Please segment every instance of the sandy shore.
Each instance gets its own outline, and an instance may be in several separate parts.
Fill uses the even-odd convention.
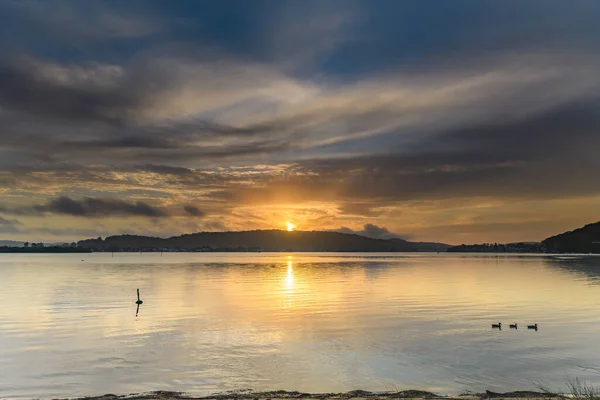
[[[411,390],[396,392],[371,392],[359,390],[342,393],[327,393],[313,394],[290,391],[252,392],[236,391],[198,397],[179,392],[160,391],[119,396],[111,394],[107,394],[102,396],[81,398],[81,400],[118,400],[122,399],[133,400],[240,400],[302,399],[313,400],[327,399],[332,400],[373,400],[396,399],[429,400],[456,400],[509,399],[513,400],[518,399],[536,400],[565,399],[565,397],[557,394],[527,391],[519,391],[504,393],[498,393],[487,391],[483,393],[473,393],[445,396],[425,391]]]

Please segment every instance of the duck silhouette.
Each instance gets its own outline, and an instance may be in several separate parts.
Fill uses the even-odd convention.
[[[518,326],[516,322],[514,324],[510,324],[509,328],[510,327],[512,329],[518,329]]]
[[[497,324],[492,324],[492,328],[501,329],[501,324],[500,322]]]
[[[538,324],[536,323],[537,324],[529,325],[526,327],[529,329],[536,330],[537,332],[538,328]]]
[[[144,302],[140,299],[139,287],[137,290],[137,299],[136,304],[140,305],[141,304]]]

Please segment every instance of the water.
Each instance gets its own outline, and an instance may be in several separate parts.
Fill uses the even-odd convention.
[[[421,388],[450,394],[465,391],[535,389],[537,382],[557,390],[563,388],[566,377],[578,377],[600,385],[600,373],[580,367],[600,365],[600,258],[588,257],[466,255],[446,254],[262,254],[155,253],[149,254],[4,255],[0,255],[0,398],[46,398],[162,390],[181,390],[200,395],[233,389],[283,389],[313,392]],[[135,289],[139,287],[144,301],[136,318]],[[492,330],[489,324],[500,321],[507,325],[502,331]],[[539,331],[527,331],[525,324],[538,322]],[[519,331],[507,329],[512,321],[519,321]]]

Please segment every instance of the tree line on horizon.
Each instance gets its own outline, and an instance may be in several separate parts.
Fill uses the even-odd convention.
[[[353,234],[324,231],[298,231],[292,232],[276,230],[263,230],[232,232],[202,232],[165,238],[134,235],[120,235],[87,239],[69,243],[48,245],[26,242],[21,246],[0,246],[0,252],[24,253],[29,252],[50,252],[63,253],[70,252],[175,251],[289,251],[308,252],[312,251],[351,252],[438,252],[533,253],[600,253],[600,221],[577,229],[547,238],[540,242],[524,242],[503,244],[493,243],[452,246],[440,243],[412,242],[397,238],[379,239]]]

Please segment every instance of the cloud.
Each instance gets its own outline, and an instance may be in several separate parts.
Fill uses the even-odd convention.
[[[189,176],[195,174],[191,169],[183,167],[172,166],[166,165],[159,165],[147,164],[137,167],[140,171],[146,171],[154,173],[161,174],[180,176]]]
[[[198,217],[202,217],[206,215],[206,213],[198,208],[192,205],[185,205],[184,208],[185,211],[188,215]]]
[[[219,165],[219,159],[254,162],[269,154],[279,160],[331,156],[339,157],[351,154],[403,153],[427,146],[434,150],[442,145],[448,132],[483,126],[487,129],[530,119],[577,101],[585,101],[600,85],[600,78],[594,72],[600,61],[592,56],[546,56],[512,55],[479,62],[465,70],[427,71],[419,73],[399,73],[352,83],[329,86],[288,77],[270,66],[241,60],[185,57],[177,53],[157,54],[150,64],[145,58],[125,64],[64,65],[30,58],[6,58],[0,70],[0,119],[6,128],[3,147],[14,154],[54,163],[64,162],[162,165],[175,158],[184,163],[203,163],[205,167]],[[467,150],[471,143],[457,143]],[[32,140],[39,144],[34,147],[26,145]],[[155,83],[151,90],[146,84],[149,80]]]
[[[278,32],[278,34],[272,35],[267,45],[273,56],[284,70],[303,75],[314,71],[316,67],[334,51],[343,47],[346,43],[351,42],[355,39],[355,35],[352,31],[358,26],[359,18],[363,11],[358,3],[352,0],[347,0],[343,2],[281,2],[277,3],[278,14],[268,26],[270,31]]]
[[[339,209],[341,214],[347,215],[366,216],[373,217],[381,215],[382,211],[378,209],[377,205],[370,202],[361,202],[345,201],[340,205]]]
[[[600,190],[600,161],[592,150],[600,146],[600,119],[596,111],[600,105],[600,99],[590,96],[579,99],[515,118],[476,121],[462,126],[439,127],[437,134],[425,136],[400,148],[391,148],[386,152],[370,154],[366,151],[355,155],[335,154],[327,158],[308,157],[280,166],[258,166],[250,164],[243,168],[234,166],[215,169],[190,168],[157,164],[127,167],[91,166],[71,164],[70,169],[52,170],[52,164],[22,172],[6,172],[6,178],[39,190],[50,189],[65,193],[71,188],[81,186],[94,190],[100,185],[107,190],[148,190],[170,192],[185,188],[200,191],[214,207],[319,201],[336,202],[343,214],[378,217],[387,206],[420,200],[437,200],[473,197],[491,197],[516,201],[535,198],[544,199],[596,195]],[[183,158],[177,161],[184,164],[191,159]]]
[[[94,218],[114,216],[131,216],[154,217],[165,217],[169,215],[165,209],[152,206],[142,201],[132,202],[114,199],[107,199],[86,197],[80,200],[75,200],[69,197],[63,196],[43,204],[31,207],[32,212],[60,214],[82,217]]]
[[[102,3],[93,2],[85,4],[75,1],[54,0],[50,2],[33,0],[25,2],[4,2],[0,6],[6,17],[14,21],[18,21],[13,28],[19,32],[22,40],[32,32],[38,35],[38,40],[49,42],[55,45],[59,43],[75,46],[85,43],[91,46],[95,43],[118,39],[128,39],[139,38],[158,33],[165,28],[165,24],[148,13],[148,7],[133,10],[117,6],[107,7]]]
[[[0,216],[0,233],[16,233],[20,232],[19,226],[23,225],[17,220],[13,219],[12,220],[6,219]]]
[[[210,221],[212,222],[208,222],[203,226],[210,231],[227,231],[229,230],[225,224],[223,222],[219,221]]]
[[[126,114],[135,104],[137,99],[129,95],[127,91],[119,89],[115,86],[123,75],[120,67],[104,65],[91,68],[69,67],[46,63],[26,57],[8,58],[0,67],[0,105],[6,109],[30,113],[35,115],[67,119],[73,121],[101,121],[111,123],[122,123],[126,118]]]
[[[206,212],[195,206],[190,204],[182,205],[183,213],[172,212],[166,207],[153,206],[143,201],[133,201],[111,198],[101,198],[87,197],[77,200],[67,196],[62,196],[48,201],[44,204],[29,206],[1,207],[2,212],[22,215],[39,214],[50,214],[67,215],[76,217],[99,218],[122,216],[159,218],[164,217],[172,217],[187,216],[202,217],[206,216]],[[10,221],[4,220],[6,223],[11,222],[16,223],[19,221],[14,220]]]
[[[292,146],[286,138],[289,121],[249,121],[250,114],[244,107],[226,112],[241,115],[233,118],[218,115],[238,103],[271,103],[280,102],[287,93],[305,90],[300,86],[269,67],[244,63],[238,64],[232,60],[195,60],[168,55],[146,56],[152,59],[133,61],[124,66],[111,64],[63,65],[30,57],[7,55],[0,64],[0,120],[5,127],[4,148],[20,155],[19,160],[30,158],[54,163],[79,161],[90,163],[111,161],[117,163],[160,164],[167,160],[212,159],[253,156],[284,151]],[[36,141],[37,147],[25,146],[26,141]],[[207,116],[190,118],[192,114],[203,114]],[[155,82],[151,89],[146,82]]]
[[[592,150],[600,146],[600,119],[596,111],[600,104],[600,99],[589,96],[514,119],[477,121],[460,127],[441,128],[435,135],[426,136],[403,147],[376,154],[339,155],[327,158],[305,158],[280,166],[248,165],[243,168],[234,166],[215,169],[189,168],[155,164],[119,167],[74,165],[54,171],[52,164],[13,172],[7,171],[5,177],[37,191],[49,190],[66,193],[72,188],[85,187],[89,190],[140,190],[155,194],[180,192],[182,188],[200,191],[206,202],[199,207],[214,214],[214,207],[224,209],[245,205],[299,203],[316,201],[337,203],[343,214],[374,217],[382,215],[386,207],[414,201],[493,197],[506,200],[547,199],[596,195],[600,189],[600,161]]]
[[[244,202],[277,201],[341,201],[341,210],[348,214],[371,215],[378,209],[390,204],[410,201],[478,197],[492,197],[517,200],[522,199],[594,195],[600,192],[600,162],[592,149],[600,147],[600,119],[595,111],[600,104],[600,99],[589,98],[512,121],[490,121],[447,130],[411,145],[401,151],[370,155],[307,160],[297,163],[288,174],[270,178],[253,187],[230,187],[229,198]]]
[[[392,238],[404,239],[406,240],[410,238],[410,235],[401,235],[391,232],[386,228],[369,223],[364,225],[362,230],[353,230],[347,227],[343,227],[337,230],[337,232],[355,234],[371,238],[378,239],[394,239]]]

